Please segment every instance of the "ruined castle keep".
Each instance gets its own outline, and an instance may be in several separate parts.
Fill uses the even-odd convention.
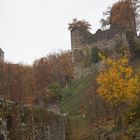
[[[95,71],[99,71],[101,70],[103,65],[102,62],[98,56],[98,52],[106,57],[111,56],[111,57],[116,55],[115,54],[120,55],[124,53],[129,56],[131,55],[140,56],[140,39],[138,39],[137,32],[137,14],[139,15],[137,12],[138,8],[136,3],[131,2],[127,0],[122,0],[113,4],[110,10],[105,11],[105,13],[107,12],[102,20],[101,18],[101,23],[104,28],[107,24],[111,28],[104,30],[99,29],[95,34],[90,33],[88,29],[91,29],[91,25],[86,21],[85,20],[81,20],[73,19],[73,22],[68,24],[70,28],[68,28],[71,32],[71,44],[72,54],[74,69],[74,77],[76,78],[80,78],[87,75],[92,72]]]
[[[124,33],[118,28],[112,26],[111,28],[107,30],[103,30],[103,32],[100,28],[95,34],[90,33],[88,30],[85,30],[79,27],[75,28],[71,30],[71,43],[72,55],[72,59],[74,67],[74,77],[77,79],[85,76],[95,71],[99,71],[102,67],[102,62],[99,60],[98,55],[99,52],[105,56],[110,56],[114,54],[114,53],[118,53],[121,51],[126,51],[130,50],[128,49],[129,43],[126,34]]]
[[[4,52],[0,47],[0,62],[3,62],[4,60]]]
[[[0,140],[65,140],[66,138],[66,120],[67,120],[65,115],[59,113],[59,114],[48,111],[42,108],[32,106],[28,106],[9,101],[6,101],[2,99],[0,99]]]

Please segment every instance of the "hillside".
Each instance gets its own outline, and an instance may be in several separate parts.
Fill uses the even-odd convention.
[[[109,138],[113,139],[114,135],[114,123],[113,119],[112,110],[108,104],[97,94],[95,89],[96,89],[95,77],[96,77],[95,73],[83,78],[82,78],[78,80],[73,80],[68,88],[64,89],[63,92],[62,103],[62,107],[63,111],[68,113],[69,117],[70,130],[69,131],[70,136],[70,140],[97,140],[101,139],[101,140]],[[139,130],[140,120],[138,117],[134,122],[133,120],[130,124],[124,125],[128,127],[123,130],[120,122],[119,121],[116,130],[117,128],[117,136],[123,140],[125,140],[123,139],[129,140],[128,135],[131,135],[131,137],[135,136],[135,137],[139,138]],[[140,72],[140,67],[139,62],[138,60],[134,60],[130,62],[133,68],[134,67],[136,72]],[[123,133],[124,135],[126,133],[126,137],[122,137]]]
[[[63,92],[62,103],[62,108],[64,112],[67,112],[70,118],[70,123],[72,138],[70,139],[75,140],[80,140],[84,138],[88,140],[93,139],[93,132],[96,132],[96,130],[101,122],[102,119],[106,117],[107,118],[109,119],[108,113],[109,113],[108,107],[106,103],[96,93],[95,87],[95,74],[92,74],[84,78],[77,80],[73,80],[70,86],[66,89],[65,88]]]
[[[85,132],[85,128],[88,128],[89,124],[89,120],[85,118],[84,114],[87,114],[87,110],[85,110],[85,107],[89,104],[87,103],[89,102],[85,103],[85,99],[89,98],[88,97],[86,90],[87,92],[87,90],[91,85],[94,80],[93,80],[95,77],[95,75],[93,75],[77,80],[73,80],[70,86],[66,89],[64,89],[64,91],[62,99],[62,107],[63,111],[68,113],[70,117],[70,132],[71,130],[70,135],[71,133],[70,139],[77,140],[82,138],[84,134],[87,135],[86,133],[90,133],[89,130],[91,129],[87,129],[88,132]],[[86,96],[87,98],[84,97]]]

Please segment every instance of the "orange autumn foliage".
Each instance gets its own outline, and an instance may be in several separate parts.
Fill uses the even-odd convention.
[[[136,24],[135,21],[136,23],[135,19],[136,21],[135,17],[134,8],[132,6],[131,2],[127,0],[123,1],[120,1],[114,4],[112,7],[111,13],[110,20],[111,25],[115,25],[125,30],[130,31],[128,30],[132,31],[135,31],[136,27]]]
[[[139,0],[121,0],[117,2],[112,5],[112,7],[109,7],[104,13],[103,11],[103,15],[106,17],[100,20],[102,21],[100,21],[102,25],[102,27],[106,27],[104,26],[109,25],[121,28],[124,31],[130,31],[137,32],[139,28],[139,23],[140,23],[139,19],[140,13],[139,15],[140,8],[140,4]]]

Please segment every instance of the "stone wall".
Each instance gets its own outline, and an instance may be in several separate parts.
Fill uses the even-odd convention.
[[[27,106],[20,104],[8,101],[6,101],[2,99],[0,99],[0,140],[66,140],[66,123],[67,117],[63,114],[58,113],[54,113],[50,111],[44,110],[46,109],[31,106]]]
[[[88,74],[96,70],[97,72],[99,67],[99,69],[100,69],[99,65],[101,65],[101,61],[100,64],[96,64],[98,62],[92,62],[92,48],[97,48],[102,52],[107,53],[105,54],[109,56],[114,55],[114,54],[117,50],[121,50],[122,47],[127,48],[128,51],[128,46],[129,46],[126,35],[119,29],[114,27],[110,27],[110,29],[102,31],[100,28],[95,34],[91,34],[89,31],[78,28],[71,30],[71,40],[72,58],[74,66],[74,72],[75,78],[79,78]]]
[[[3,62],[4,60],[4,52],[0,47],[0,61]]]

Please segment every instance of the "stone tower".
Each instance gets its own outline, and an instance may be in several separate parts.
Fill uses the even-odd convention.
[[[3,62],[4,60],[4,52],[0,47],[0,61]]]
[[[128,50],[128,48],[129,44],[125,33],[122,33],[120,29],[112,26],[107,30],[103,30],[103,31],[100,29],[94,34],[91,33],[87,30],[82,29],[78,27],[74,29],[71,30],[71,41],[72,59],[74,67],[74,77],[77,79],[84,77],[95,71],[99,71],[102,69],[102,65],[101,61],[98,61],[98,52],[99,52],[104,55],[109,56],[114,55],[114,52],[117,51],[124,50]]]

